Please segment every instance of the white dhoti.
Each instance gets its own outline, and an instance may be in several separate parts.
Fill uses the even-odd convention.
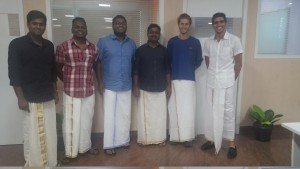
[[[216,151],[217,154],[221,147],[222,142],[222,138],[226,139],[230,141],[233,141],[235,137],[235,119],[234,100],[234,86],[224,89],[220,88],[216,89],[207,86],[207,98],[205,118],[205,131],[204,131],[206,139],[214,142]]]
[[[63,122],[63,135],[65,147],[65,155],[69,158],[73,158],[77,157],[78,153],[84,153],[91,149],[91,131],[94,112],[95,96],[94,94],[90,96],[83,98],[76,98],[66,95],[68,94],[63,93],[63,109],[64,113]]]
[[[104,135],[103,148],[106,149],[110,149],[129,145],[130,137],[131,110],[131,90],[127,91],[114,92],[114,91],[109,90],[105,89],[105,91],[103,95],[104,115]]]
[[[177,142],[181,142],[190,141],[194,139],[195,137],[195,120],[196,98],[196,94],[195,83],[194,81],[182,80],[173,80],[172,83],[172,93],[170,97],[168,106],[170,123],[169,129],[170,131],[170,141]]]
[[[53,167],[57,165],[57,144],[56,121],[56,113],[55,104],[54,100],[42,103],[29,103],[29,108],[30,112],[25,112],[24,127],[24,155],[26,163],[25,166],[28,167],[35,167],[48,166]]]
[[[163,143],[166,139],[166,131],[167,111],[166,96],[165,91],[161,92],[149,92],[142,90],[140,90],[140,96],[138,100],[138,111],[137,115],[138,121],[137,119],[138,129],[138,140],[137,142],[144,145],[152,144],[156,144]]]

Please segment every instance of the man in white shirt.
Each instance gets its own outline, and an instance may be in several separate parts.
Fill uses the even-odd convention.
[[[242,57],[243,49],[239,38],[227,32],[226,29],[227,19],[225,13],[215,13],[212,18],[212,22],[215,34],[206,41],[204,47],[204,53],[206,65],[208,70],[207,81],[206,99],[207,103],[205,118],[205,137],[208,141],[201,146],[201,150],[207,150],[215,147],[216,155],[220,150],[223,138],[229,141],[229,147],[227,155],[228,158],[235,158],[237,155],[237,150],[234,139],[235,137],[235,121],[234,92],[234,84],[239,74],[242,67]]]

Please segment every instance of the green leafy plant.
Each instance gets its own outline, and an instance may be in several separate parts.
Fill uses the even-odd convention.
[[[265,111],[262,110],[259,106],[255,105],[253,105],[252,109],[251,107],[250,115],[254,121],[254,123],[263,125],[264,126],[268,126],[272,125],[276,122],[280,120],[280,117],[284,116],[281,114],[277,114],[275,115],[274,111],[270,109]]]

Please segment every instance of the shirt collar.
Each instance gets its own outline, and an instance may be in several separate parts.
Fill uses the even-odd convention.
[[[26,38],[28,41],[29,42],[33,44],[37,45],[36,42],[35,44],[31,37],[29,31],[26,36]],[[42,46],[44,46],[45,42],[45,40],[42,36]]]
[[[110,36],[112,40],[117,40],[117,38],[115,34],[111,34]],[[127,35],[125,35],[125,37],[124,42],[128,40],[129,39]]]
[[[226,31],[223,38],[221,39],[225,39],[228,40],[229,38],[229,33]],[[215,39],[215,35],[213,35],[209,38],[213,40]]]
[[[160,47],[162,45],[158,42],[156,47]],[[146,45],[150,47],[151,47],[149,44],[149,42],[147,42]]]
[[[77,45],[73,37],[70,39],[70,40],[72,44]],[[86,46],[89,46],[91,44],[86,38]]]

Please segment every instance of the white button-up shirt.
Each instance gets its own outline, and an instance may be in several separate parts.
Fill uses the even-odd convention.
[[[237,54],[243,53],[243,50],[242,45],[239,38],[238,37],[227,32],[226,32],[223,38],[218,42],[214,35],[207,39],[204,45],[204,52],[203,50],[204,56],[210,57],[209,58],[209,63],[207,81],[207,85],[213,88],[227,88],[233,86],[235,81],[234,62],[234,56],[239,55]]]

